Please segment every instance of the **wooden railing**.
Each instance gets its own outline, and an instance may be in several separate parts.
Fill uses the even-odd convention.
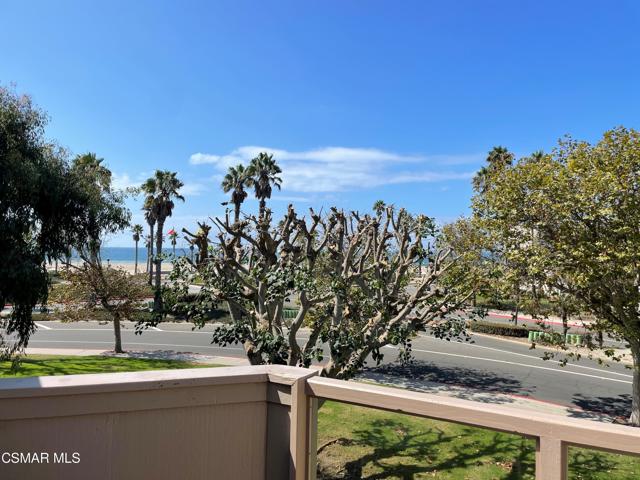
[[[567,480],[567,449],[570,445],[640,456],[640,429],[631,427],[570,418],[521,410],[511,407],[488,404],[362,383],[323,378],[315,376],[306,380],[309,432],[307,464],[308,471],[295,478],[315,478],[316,462],[315,457],[316,447],[315,443],[318,399],[332,400],[351,404],[457,423],[521,435],[536,440],[536,463],[535,468],[537,480]]]
[[[0,478],[64,479],[177,478],[222,478],[280,480],[288,477],[297,480],[314,479],[316,475],[317,410],[319,401],[324,399],[518,434],[537,440],[536,475],[537,480],[565,480],[567,475],[567,446],[572,445],[640,456],[640,429],[519,410],[511,407],[493,405],[374,385],[322,378],[313,370],[273,365],[269,366],[220,368],[108,374],[0,379],[0,452],[39,452],[79,454],[80,463],[8,464],[0,462]]]

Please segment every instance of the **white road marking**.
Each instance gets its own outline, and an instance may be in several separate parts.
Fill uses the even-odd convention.
[[[574,372],[562,369],[558,369],[508,361],[488,358],[470,356],[436,351],[424,350],[412,348],[412,351],[440,355],[456,357],[477,360],[513,365],[536,369],[551,371],[559,373],[582,376],[604,380],[628,384],[632,384],[632,382],[630,381],[615,379],[578,372]],[[386,348],[397,349],[398,348],[387,344]]]
[[[35,325],[45,330],[52,330],[52,328],[45,325],[41,323],[37,322],[35,322]]]
[[[531,359],[537,359],[546,362],[561,365],[561,361],[551,360],[544,360],[538,356],[504,350],[493,347],[484,346],[468,343],[458,343],[458,345],[462,345],[485,349],[524,357]],[[574,364],[575,363],[571,363],[566,366],[601,372],[606,372],[607,374],[616,375],[628,378],[633,378],[632,375],[625,374],[611,371],[607,371],[603,369]],[[423,335],[419,335],[420,338],[431,339],[431,340],[440,341],[439,339],[432,337]]]
[[[200,345],[184,345],[170,344],[150,343],[127,342],[129,346],[130,345],[160,346],[177,347],[198,348],[215,349],[223,349],[228,350],[245,351],[242,348],[224,347],[198,346]],[[112,345],[114,342],[94,341],[71,341],[49,340],[31,340],[28,344],[39,343],[71,343],[78,344],[76,343],[87,344],[103,344]]]
[[[113,331],[113,328],[62,328],[58,329],[57,328],[55,333],[71,331]],[[182,333],[193,334],[191,333],[200,334],[206,334],[211,335],[214,333],[211,331],[190,331],[168,330],[162,330],[158,328],[154,327],[148,327],[160,332],[167,333]],[[122,331],[124,333],[128,333],[132,332],[125,327]]]

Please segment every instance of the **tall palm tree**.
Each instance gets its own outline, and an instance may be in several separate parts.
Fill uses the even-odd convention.
[[[172,247],[172,251],[173,257],[175,257],[175,253],[178,235],[174,228],[172,228],[168,233]]]
[[[103,194],[111,190],[111,184],[112,174],[110,170],[102,164],[104,159],[98,158],[96,154],[89,152],[75,157],[72,163],[72,169],[77,174],[76,177],[84,186],[84,190],[93,197],[99,197]],[[99,262],[99,253],[101,245],[100,232],[96,230],[98,226],[95,212],[90,208],[88,213],[91,220],[90,227],[92,231],[87,241],[88,253],[93,262]]]
[[[490,178],[490,176],[494,173],[510,166],[513,164],[514,156],[506,147],[498,146],[492,149],[488,154],[486,161],[487,165],[484,166],[477,172],[472,181],[474,190],[479,193],[484,193],[487,189]]]
[[[179,189],[185,185],[178,179],[175,172],[157,170],[154,175],[143,184],[142,189],[149,197],[153,197],[153,209],[156,219],[156,247],[155,270],[155,288],[156,292],[155,296],[154,307],[157,312],[161,309],[161,271],[162,255],[163,229],[166,218],[171,216],[175,205],[173,199],[184,201],[184,197],[179,194]]]
[[[238,223],[240,218],[240,211],[241,205],[248,195],[244,188],[253,186],[253,182],[252,173],[250,168],[246,168],[241,164],[234,167],[230,167],[221,184],[224,193],[232,192],[230,201],[234,206],[234,223]]]
[[[154,228],[156,223],[157,217],[155,198],[153,193],[147,193],[144,202],[143,208],[145,219],[149,227],[148,246],[147,256],[148,262],[148,269],[149,277],[148,281],[149,285],[152,285],[153,277],[153,258],[154,236]],[[142,186],[143,191],[152,191],[156,186],[148,181]]]
[[[135,224],[132,229],[133,235],[133,239],[135,243],[135,262],[134,273],[137,274],[138,268],[138,244],[140,240],[141,236],[143,232],[143,226],[139,224]]]
[[[150,266],[151,258],[150,254],[151,248],[151,240],[149,234],[144,237],[145,242],[145,246],[147,253],[146,266],[145,273],[149,273],[150,271]]]
[[[283,172],[273,158],[273,155],[262,152],[252,160],[248,169],[253,179],[253,184],[256,198],[260,200],[259,218],[263,220],[266,209],[266,199],[271,198],[272,189],[272,185],[277,187],[279,191],[281,188],[282,179],[277,175]]]

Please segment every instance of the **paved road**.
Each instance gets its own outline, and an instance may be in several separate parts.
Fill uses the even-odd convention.
[[[448,342],[423,335],[413,341],[414,366],[406,368],[394,364],[398,352],[392,347],[385,348],[385,364],[368,372],[372,376],[379,375],[391,376],[404,386],[418,388],[433,383],[470,388],[485,392],[527,397],[575,408],[575,416],[581,416],[583,410],[626,416],[630,406],[631,372],[620,364],[604,367],[586,359],[562,368],[557,362],[541,360],[541,350],[529,350],[528,345],[479,335],[472,335],[472,342]],[[126,322],[123,334],[124,349],[187,352],[223,356],[244,357],[241,346],[218,347],[210,344],[212,325],[192,332],[190,324],[170,323],[160,324],[159,328],[146,330],[142,335],[135,335],[133,325]],[[28,345],[43,348],[63,348],[110,349],[113,345],[113,331],[109,324],[101,325],[95,322],[66,323],[54,322],[38,322],[39,328]]]

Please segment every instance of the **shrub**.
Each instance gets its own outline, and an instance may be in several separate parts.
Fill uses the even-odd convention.
[[[529,329],[522,326],[494,323],[479,321],[473,321],[468,323],[468,330],[473,332],[505,336],[526,338],[528,335]]]

